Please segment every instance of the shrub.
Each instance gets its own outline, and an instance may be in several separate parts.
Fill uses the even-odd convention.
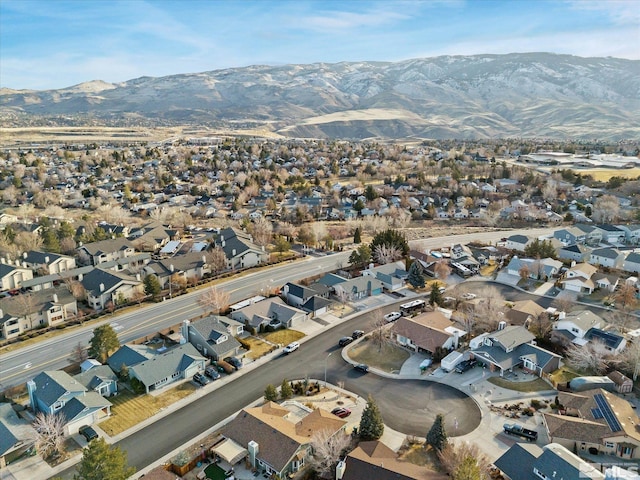
[[[130,379],[130,383],[131,387],[135,393],[139,394],[143,394],[146,393],[146,388],[144,384],[138,379],[134,377]]]
[[[536,399],[531,399],[530,403],[531,407],[537,410],[538,409],[542,407],[540,400]]]

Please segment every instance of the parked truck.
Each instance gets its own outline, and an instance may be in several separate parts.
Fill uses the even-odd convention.
[[[524,438],[528,441],[536,441],[538,434],[536,431],[525,428],[518,424],[512,423],[514,424],[504,424],[503,427],[504,432],[511,435],[518,436]]]

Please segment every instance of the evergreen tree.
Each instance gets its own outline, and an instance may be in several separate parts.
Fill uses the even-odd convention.
[[[98,359],[101,363],[105,362],[111,353],[112,353],[120,347],[120,343],[114,329],[110,325],[106,324],[94,329],[92,338],[90,339],[88,353],[90,357]]]
[[[422,267],[418,261],[414,261],[409,268],[407,280],[414,288],[423,288],[425,285],[425,280],[422,271]]]
[[[476,458],[470,455],[469,455],[464,458],[460,464],[455,470],[452,476],[453,480],[482,480],[482,473],[479,465]]]
[[[143,281],[144,286],[144,290],[147,295],[156,296],[160,294],[161,290],[161,286],[156,276],[154,275],[146,275]]]
[[[436,282],[432,284],[431,289],[429,300],[429,304],[433,306],[433,305],[437,304],[438,305],[442,305],[444,301],[442,293],[440,291],[440,283]]]
[[[370,245],[370,249],[373,253],[379,245],[385,245],[389,247],[396,247],[401,252],[403,257],[407,257],[409,253],[409,246],[405,236],[401,233],[393,229],[388,229],[375,235]]]
[[[279,235],[274,239],[275,250],[281,254],[290,250],[291,246],[291,245],[284,236],[280,235]]]
[[[271,384],[268,384],[265,389],[264,394],[264,399],[267,401],[271,401],[276,402],[278,399],[278,394],[277,390],[275,386]]]
[[[45,251],[49,252],[60,253],[60,242],[58,237],[55,231],[52,228],[48,227],[43,230],[41,235],[43,240],[43,247]]]
[[[89,443],[88,447],[84,449],[82,458],[76,469],[78,473],[74,476],[74,480],[126,480],[136,471],[135,467],[129,467],[127,463],[127,453],[120,448],[110,445],[102,438],[98,438]]]
[[[282,400],[286,400],[292,397],[293,395],[293,390],[290,383],[289,383],[287,379],[283,379],[281,386],[280,393],[280,397]]]
[[[366,441],[369,440],[376,440],[380,438],[384,431],[384,425],[383,420],[377,405],[371,395],[369,395],[367,404],[362,414],[359,426],[359,434],[361,439]]]
[[[365,206],[364,202],[360,199],[358,199],[353,206],[354,210],[360,214],[361,212],[365,207]]]
[[[369,246],[365,244],[361,244],[357,250],[352,251],[348,261],[352,266],[357,267],[365,265],[370,262],[372,257],[371,252]]]
[[[361,235],[361,231],[360,227],[356,227],[354,234],[354,238],[353,240],[354,244],[359,244],[362,242]]]
[[[446,446],[447,442],[447,437],[444,426],[444,416],[441,414],[437,414],[436,418],[431,428],[427,434],[426,439],[426,443],[432,446],[435,450],[440,451]]]

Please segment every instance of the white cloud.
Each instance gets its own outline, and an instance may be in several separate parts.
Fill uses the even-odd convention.
[[[305,29],[309,29],[320,32],[329,30],[333,31],[338,30],[350,30],[371,27],[378,27],[395,23],[410,18],[408,15],[400,13],[394,10],[374,10],[366,13],[360,13],[340,11],[327,11],[320,15],[314,15],[301,18],[296,23],[297,27]]]
[[[630,24],[636,26],[636,32],[640,27],[640,3],[636,0],[604,0],[599,1],[591,0],[569,0],[568,2],[571,8],[575,10],[580,10],[600,12],[607,15],[614,23],[621,25],[626,25]]]

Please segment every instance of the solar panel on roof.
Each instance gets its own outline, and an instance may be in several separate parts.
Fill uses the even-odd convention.
[[[621,431],[622,430],[621,426],[618,421],[610,407],[605,398],[602,394],[595,394],[594,398],[608,425],[613,432]]]
[[[594,419],[599,419],[604,418],[599,408],[593,408],[591,409]]]

